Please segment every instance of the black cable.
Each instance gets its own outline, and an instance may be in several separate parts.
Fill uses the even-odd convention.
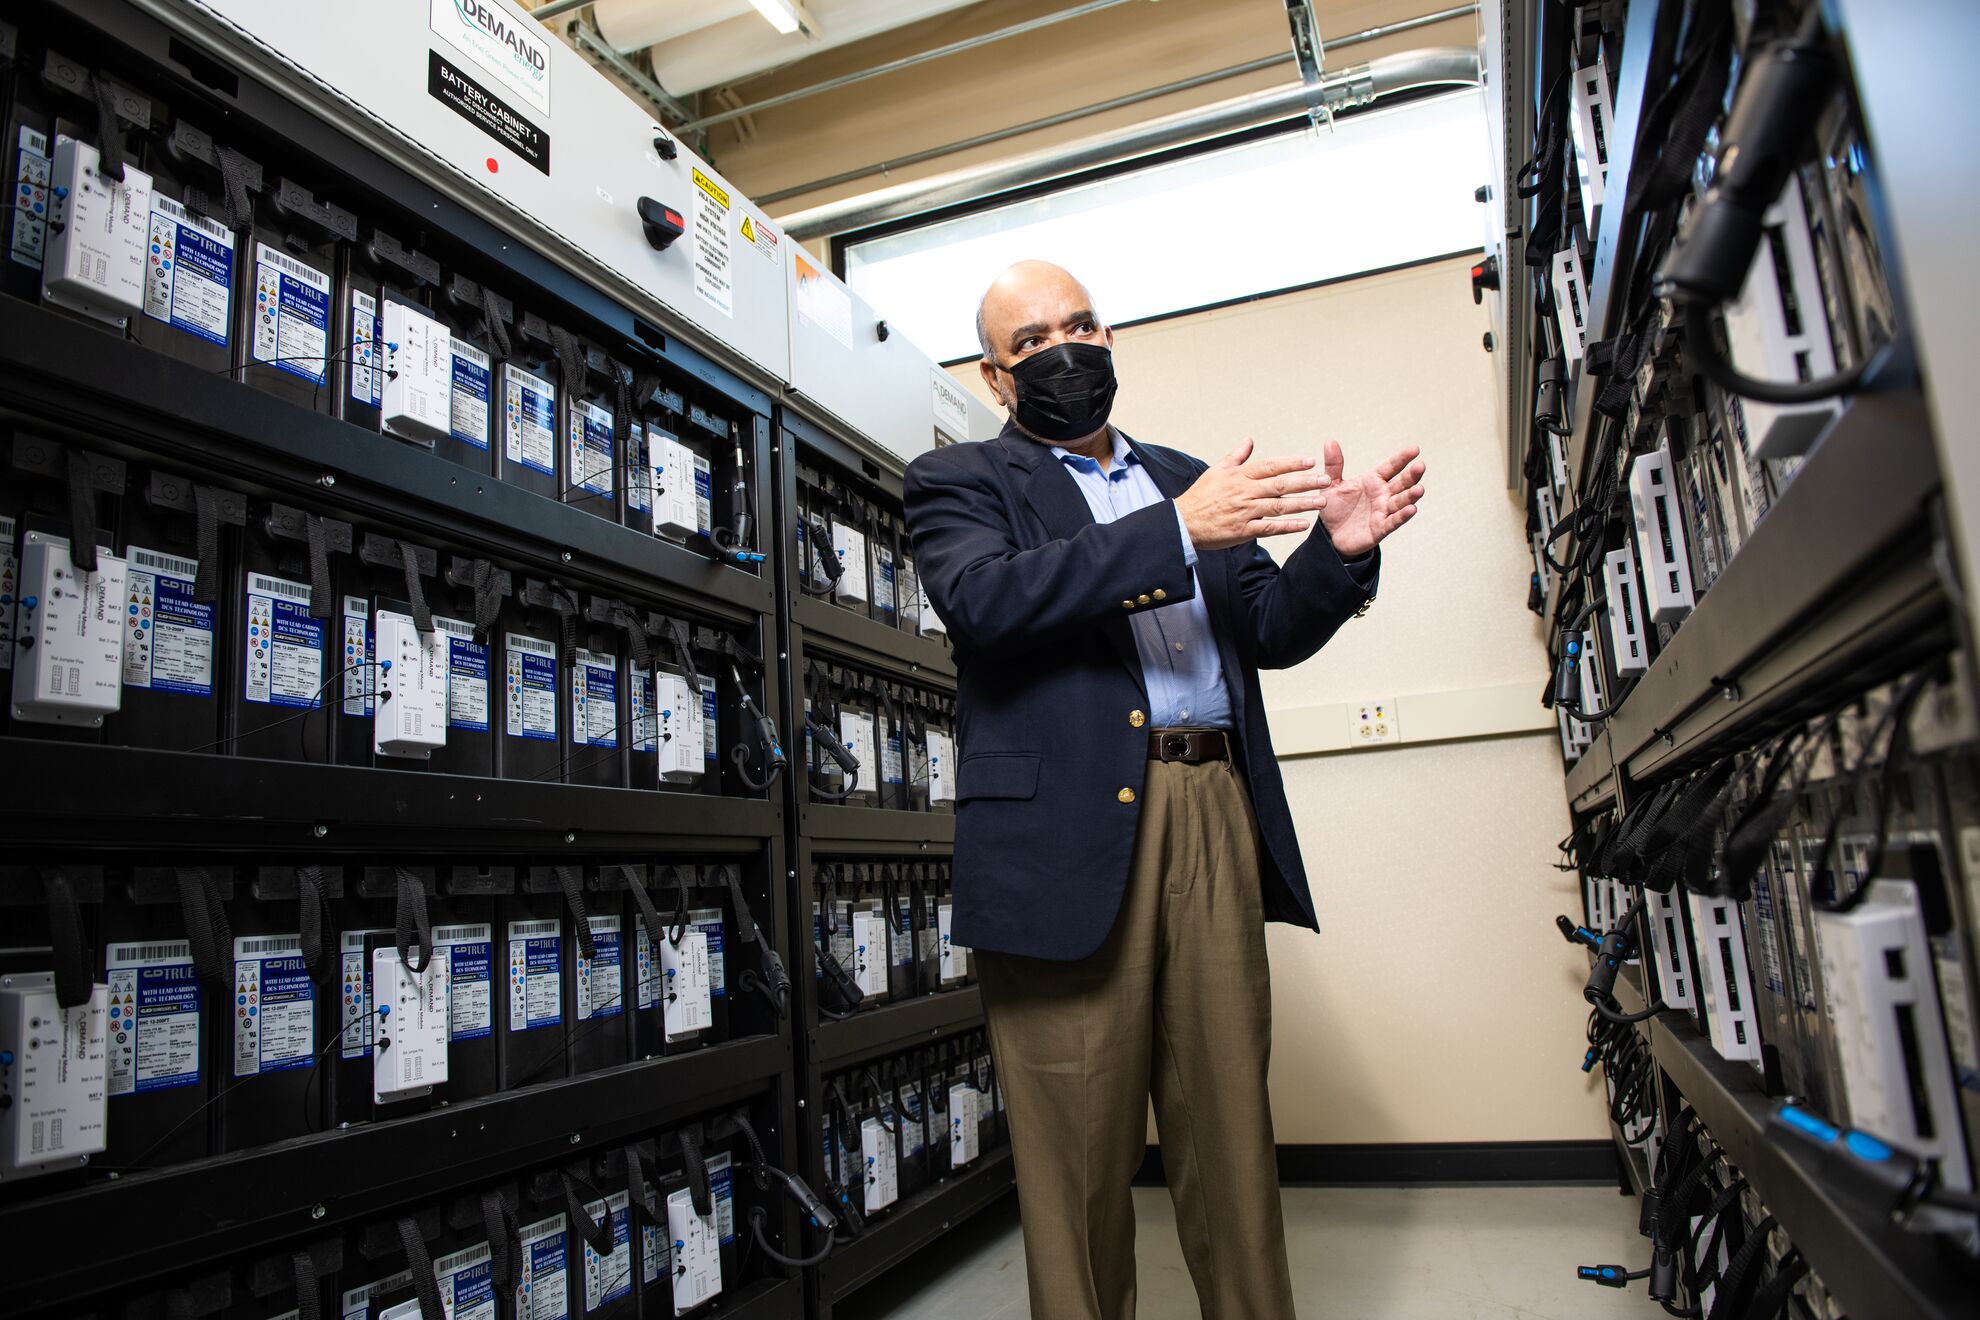
[[[1867,358],[1844,370],[1814,380],[1789,382],[1762,380],[1742,374],[1720,350],[1705,307],[1693,306],[1686,316],[1682,339],[1687,361],[1719,387],[1747,399],[1772,404],[1795,404],[1813,402],[1859,391],[1870,366]]]

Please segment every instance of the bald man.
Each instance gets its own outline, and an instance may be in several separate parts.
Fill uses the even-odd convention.
[[[1270,919],[1318,929],[1265,717],[1257,670],[1300,663],[1375,599],[1380,542],[1415,515],[1425,466],[1411,446],[1361,477],[1345,478],[1338,444],[1315,457],[1253,458],[1246,439],[1215,465],[1128,437],[1108,423],[1116,391],[1111,333],[1082,284],[1056,265],[1025,261],[1000,274],[978,309],[982,378],[1010,415],[995,441],[937,448],[908,469],[905,511],[922,579],[954,642],[960,691],[953,939],[975,950],[992,1044],[1008,1106],[1034,1320],[1127,1320],[1136,1305],[1132,1177],[1141,1161],[1151,1092],[1182,1244],[1205,1317],[1292,1316],[1267,1081],[1271,1011],[1263,925]],[[1279,567],[1257,541],[1307,531],[1321,526]]]

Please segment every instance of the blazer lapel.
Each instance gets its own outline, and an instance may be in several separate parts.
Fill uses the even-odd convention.
[[[999,439],[1012,466],[1029,473],[1023,484],[1025,501],[1040,519],[1049,538],[1068,541],[1095,523],[1092,513],[1074,478],[1047,447],[1020,434],[1008,422]],[[1110,618],[1101,625],[1105,636],[1145,694],[1146,688],[1139,653],[1126,618]]]

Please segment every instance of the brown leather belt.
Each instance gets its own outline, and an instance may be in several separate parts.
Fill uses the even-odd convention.
[[[1230,759],[1229,740],[1224,730],[1204,729],[1160,729],[1151,731],[1149,738],[1149,757],[1154,760],[1195,764],[1209,761]]]

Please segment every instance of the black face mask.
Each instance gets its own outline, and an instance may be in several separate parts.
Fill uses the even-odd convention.
[[[1095,343],[1063,343],[1037,353],[1009,368],[1016,388],[1015,419],[1023,429],[1037,438],[1055,443],[1080,439],[1096,432],[1106,425],[1117,390],[1110,349]]]

